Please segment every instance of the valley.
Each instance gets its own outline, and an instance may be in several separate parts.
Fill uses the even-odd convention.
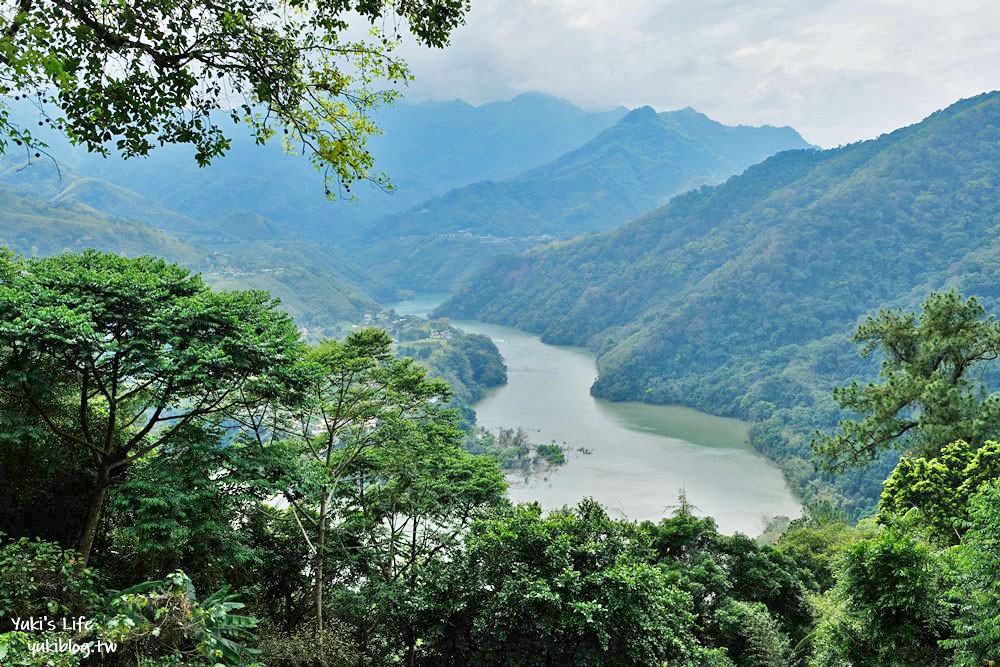
[[[114,2],[21,0],[0,7],[0,667],[982,667],[1000,665],[1000,48],[1000,3],[552,2],[501,0]]]
[[[596,377],[594,355],[583,348],[547,345],[536,336],[516,329],[474,321],[450,321],[457,329],[489,336],[499,349],[507,365],[508,384],[488,390],[485,397],[474,404],[478,425],[495,432],[499,428],[524,427],[536,442],[557,442],[568,452],[566,465],[526,479],[508,475],[511,485],[508,495],[513,501],[538,501],[545,510],[574,505],[589,496],[606,506],[612,516],[634,520],[658,520],[677,506],[679,493],[683,491],[697,514],[715,517],[721,531],[759,534],[764,528],[763,516],[797,516],[801,510],[777,466],[747,445],[748,424],[735,419],[716,417],[685,407],[609,401],[591,396],[588,389]],[[447,297],[447,293],[431,293],[388,305],[398,313],[425,316]]]
[[[884,307],[912,309],[930,292],[950,288],[978,297],[992,313],[998,309],[996,242],[1000,153],[1000,92],[963,99],[918,123],[872,139],[825,151],[799,150],[782,152],[717,186],[678,194],[670,203],[611,231],[538,247],[517,256],[501,257],[462,284],[433,315],[487,321],[538,333],[545,342],[588,346],[597,352],[599,373],[593,394],[608,399],[684,405],[756,422],[750,438],[755,448],[778,461],[802,499],[832,498],[854,516],[863,516],[875,506],[885,477],[898,460],[898,451],[881,452],[838,476],[825,476],[815,470],[810,442],[816,431],[834,428],[843,415],[833,400],[832,389],[855,378],[875,379],[879,362],[861,357],[850,336],[860,321]]]
[[[434,315],[488,322],[538,334],[545,343],[583,345],[596,354],[597,378],[580,377],[580,387],[603,399],[689,407],[747,421],[751,447],[777,463],[799,499],[831,498],[855,518],[870,512],[898,455],[891,451],[865,467],[832,478],[816,472],[809,443],[813,431],[833,427],[840,415],[829,392],[850,377],[874,377],[878,366],[860,359],[848,336],[858,318],[884,304],[911,308],[928,291],[952,286],[997,304],[994,243],[979,243],[995,227],[998,99],[996,92],[961,101],[917,124],[871,140],[829,150],[815,150],[792,127],[727,126],[689,108],[659,113],[648,107],[590,113],[556,97],[534,94],[476,107],[463,103],[405,104],[382,112],[387,130],[400,141],[376,140],[373,149],[399,177],[394,193],[362,188],[357,201],[329,201],[305,189],[310,167],[270,147],[258,153],[244,138],[218,170],[202,172],[173,147],[142,161],[99,160],[63,144],[52,146],[52,158],[25,162],[13,153],[0,160],[1,242],[17,252],[43,256],[91,247],[132,256],[149,253],[180,262],[220,289],[264,289],[277,298],[310,340],[341,336],[384,304],[418,291],[419,298],[399,307],[426,310],[438,296],[450,295]]]

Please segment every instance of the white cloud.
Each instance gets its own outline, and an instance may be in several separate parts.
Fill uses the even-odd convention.
[[[889,0],[702,0],[473,0],[473,10],[447,50],[435,51],[408,45],[403,50],[417,78],[407,94],[411,100],[462,98],[474,103],[505,99],[529,90],[552,93],[591,108],[649,105],[662,110],[692,106],[726,123],[792,125],[810,141],[829,146],[871,137],[917,120],[961,98],[1000,87],[1000,3],[990,0],[909,1]]]

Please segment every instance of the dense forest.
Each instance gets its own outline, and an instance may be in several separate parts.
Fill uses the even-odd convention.
[[[411,360],[394,356],[390,334],[379,328],[358,329],[343,339],[305,343],[291,320],[265,292],[212,291],[199,276],[163,260],[90,252],[39,259],[4,254],[0,262],[0,408],[4,423],[0,468],[0,658],[10,665],[719,665],[984,665],[1000,658],[997,536],[1000,532],[1000,445],[985,438],[997,401],[983,396],[972,378],[1000,352],[1000,325],[976,302],[950,292],[931,295],[918,314],[888,310],[858,330],[857,339],[886,363],[877,384],[844,384],[836,398],[860,415],[825,434],[820,453],[831,466],[854,462],[905,441],[912,451],[888,476],[875,517],[853,524],[832,503],[809,502],[803,516],[759,539],[721,533],[681,497],[675,510],[658,522],[615,521],[594,501],[544,514],[536,504],[511,505],[496,459],[465,452],[458,411],[445,407],[451,390]],[[893,415],[880,408],[887,402],[906,403]]]
[[[439,313],[503,323],[542,334],[545,342],[588,344],[599,352],[599,376],[592,393],[606,398],[682,404],[753,421],[752,443],[782,464],[788,478],[803,497],[835,499],[854,516],[871,508],[896,458],[888,452],[867,473],[856,470],[835,478],[817,474],[811,461],[810,441],[815,429],[833,427],[840,413],[830,390],[852,378],[873,378],[879,366],[860,357],[849,339],[860,319],[886,305],[913,308],[932,290],[953,286],[980,297],[991,311],[998,306],[994,243],[1000,158],[1000,93],[991,93],[957,103],[920,123],[868,141],[826,151],[789,151],[775,156],[720,185],[678,196],[663,208],[609,233],[542,246],[521,256],[501,258],[463,286]]]

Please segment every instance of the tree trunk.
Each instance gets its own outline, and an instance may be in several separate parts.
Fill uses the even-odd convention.
[[[415,648],[416,638],[412,622],[407,629],[407,651],[406,664],[410,667],[415,667],[416,663],[416,653]]]
[[[323,609],[324,563],[324,559],[326,528],[327,497],[323,497],[320,507],[317,540],[315,545],[313,598],[315,618],[315,640],[320,663],[325,667],[327,663],[324,647],[325,631]]]
[[[368,626],[364,623],[361,624],[361,633],[359,639],[359,649],[357,667],[364,667],[365,663],[365,656],[367,653],[369,638]]]
[[[106,466],[102,466],[96,483],[96,487],[90,500],[85,521],[79,542],[78,549],[81,554],[81,567],[86,567],[89,562],[96,536],[105,498],[110,481],[110,474]]]
[[[408,568],[407,578],[409,585],[409,591],[412,595],[416,588],[416,578],[415,565],[417,558],[417,547],[418,525],[419,519],[413,516],[412,523],[410,550],[411,550]],[[416,663],[416,652],[415,648],[416,640],[416,630],[412,617],[409,621],[407,631],[407,665],[410,667],[415,667]]]

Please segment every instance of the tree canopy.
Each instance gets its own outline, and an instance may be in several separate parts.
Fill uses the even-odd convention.
[[[855,383],[835,389],[834,396],[841,407],[861,418],[841,420],[838,432],[817,438],[813,446],[831,468],[843,468],[868,463],[884,450],[893,447],[931,456],[958,439],[978,443],[995,435],[1000,419],[1000,399],[988,393],[980,376],[969,373],[974,367],[1000,357],[1000,323],[986,315],[984,307],[974,297],[964,301],[956,291],[932,294],[924,301],[920,315],[883,309],[877,316],[867,318],[855,333],[854,340],[863,344],[862,355],[867,356],[878,350],[882,354],[881,383]]]
[[[214,292],[187,270],[151,257],[130,259],[106,253],[89,252],[28,260],[3,255],[0,270],[0,410],[8,442],[26,438],[49,438],[56,447],[66,448],[93,477],[93,492],[78,544],[85,561],[89,556],[107,489],[136,461],[159,448],[184,441],[184,433],[207,419],[221,419],[236,398],[287,366],[295,356],[299,333],[287,315],[275,309],[276,303],[264,292]]]
[[[410,80],[409,69],[393,52],[406,29],[422,44],[442,48],[469,8],[469,0],[333,0],[253,0],[210,2],[195,0],[143,0],[128,3],[66,0],[22,0],[0,3],[0,92],[9,99],[25,100],[37,108],[38,125],[55,128],[91,151],[107,154],[113,148],[126,157],[146,155],[159,144],[191,144],[202,166],[227,152],[231,142],[219,124],[219,114],[247,127],[260,143],[280,132],[289,148],[307,154],[326,179],[328,190],[338,183],[349,192],[352,181],[368,178],[373,161],[365,147],[367,138],[377,131],[367,112],[396,99],[400,92],[390,86]],[[11,143],[27,148],[29,159],[44,148],[28,127],[13,122],[7,106],[0,105],[0,152]],[[352,30],[358,22],[369,28],[365,37]]]

